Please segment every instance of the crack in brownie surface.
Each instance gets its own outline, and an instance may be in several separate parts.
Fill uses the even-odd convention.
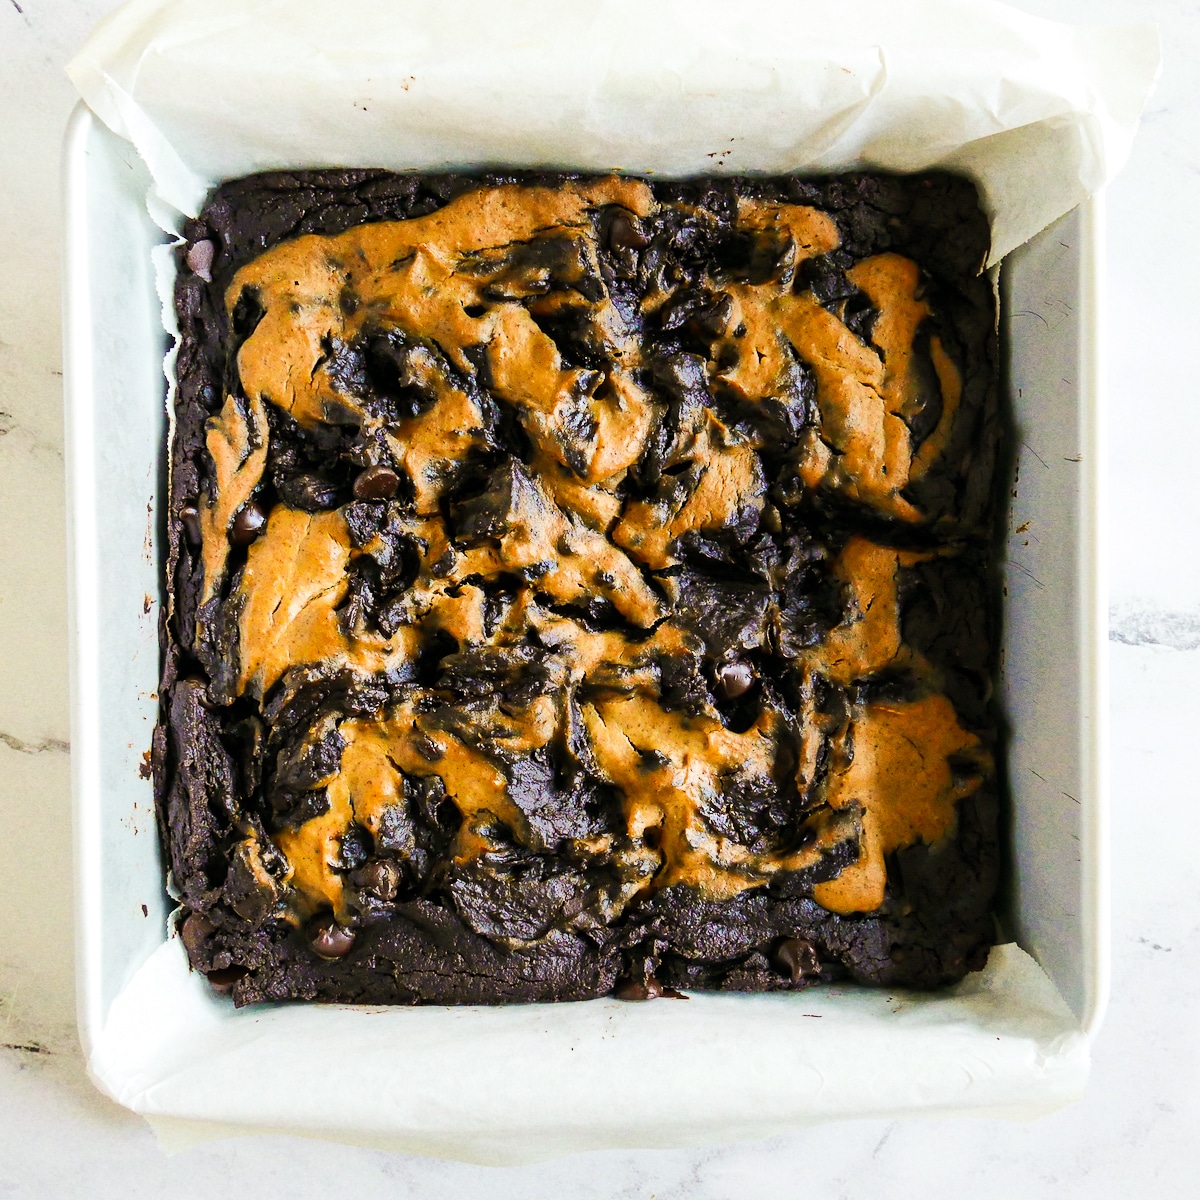
[[[154,760],[163,832],[191,961],[240,1002],[290,998],[443,1003],[584,998],[609,992],[648,997],[671,987],[784,990],[835,977],[934,987],[983,964],[997,865],[990,503],[997,431],[993,296],[978,272],[988,235],[971,186],[949,176],[659,183],[619,177],[408,177],[347,171],[264,176],[224,185],[192,228],[176,292],[182,333],[172,466],[164,704]]]

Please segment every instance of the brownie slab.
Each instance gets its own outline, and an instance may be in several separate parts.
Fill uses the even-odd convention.
[[[994,295],[979,274],[989,235],[972,186],[949,175],[661,182],[566,175],[402,176],[369,170],[261,175],[221,186],[186,232],[175,295],[181,331],[172,441],[162,716],[153,756],[160,822],[190,962],[238,1003],[295,998],[397,1003],[482,1003],[652,996],[674,989],[779,990],[835,978],[927,987],[953,981],[986,959],[998,866],[992,501],[998,440]]]

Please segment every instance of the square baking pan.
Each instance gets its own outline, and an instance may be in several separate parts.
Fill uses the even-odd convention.
[[[1007,723],[1008,863],[1001,941],[984,971],[941,993],[920,994],[842,985],[777,995],[693,995],[687,1003],[622,1004],[612,1001],[491,1008],[378,1008],[299,1004],[235,1008],[191,973],[171,923],[147,763],[157,708],[167,413],[163,358],[171,344],[158,287],[169,240],[147,214],[148,171],[135,150],[80,104],[66,133],[65,371],[79,1027],[92,1077],[104,1092],[166,1129],[287,1131],[497,1164],[613,1146],[664,1146],[772,1135],[818,1120],[877,1115],[969,1113],[1027,1117],[1074,1100],[1086,1084],[1089,1042],[1103,1015],[1108,975],[1101,413],[1102,207],[1092,198],[1008,256],[1000,269],[1002,341],[1015,444],[1007,527],[1000,692]]]

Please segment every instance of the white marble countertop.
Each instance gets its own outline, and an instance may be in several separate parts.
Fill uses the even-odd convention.
[[[1200,1167],[1200,870],[1200,784],[1191,758],[1200,712],[1200,568],[1187,523],[1200,517],[1194,457],[1200,441],[1200,412],[1183,362],[1200,310],[1192,273],[1200,270],[1194,215],[1200,208],[1200,5],[1194,0],[1020,0],[1018,8],[1075,22],[1158,21],[1167,64],[1128,167],[1108,193],[1109,378],[1113,491],[1124,498],[1111,514],[1112,625],[1113,979],[1109,1016],[1096,1042],[1091,1086],[1081,1103],[1027,1125],[989,1121],[857,1121],[764,1142],[673,1152],[601,1152],[524,1168],[489,1169],[280,1137],[216,1141],[168,1156],[142,1121],[99,1095],[86,1078],[74,1027],[59,295],[59,144],[75,95],[61,68],[114,0],[0,0],[0,509],[0,831],[9,850],[0,896],[0,1195],[39,1197],[206,1197],[227,1189],[244,1198],[285,1192],[295,1200],[328,1195],[454,1197],[686,1197],[690,1200],[796,1194],[818,1197],[1007,1197],[1012,1195],[1103,1198],[1143,1190],[1164,1198],[1192,1194]]]

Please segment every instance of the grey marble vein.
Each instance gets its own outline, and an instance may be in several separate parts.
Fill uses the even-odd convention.
[[[0,731],[0,742],[17,752],[33,755],[49,752],[60,753],[69,753],[70,745],[67,741],[55,738],[43,738],[35,740],[26,740],[4,731]]]
[[[1160,646],[1177,650],[1192,650],[1200,648],[1200,609],[1188,611],[1174,611],[1124,608],[1110,612],[1109,637],[1111,641],[1138,646]]]

